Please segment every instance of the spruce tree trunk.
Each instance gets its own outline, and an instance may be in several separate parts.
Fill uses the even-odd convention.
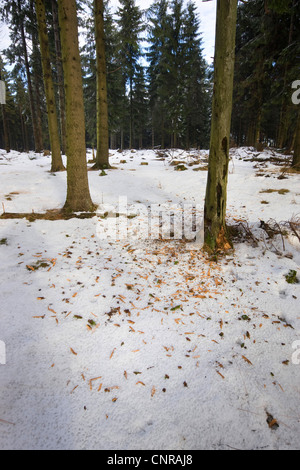
[[[279,128],[277,140],[276,144],[278,148],[282,149],[283,148],[285,143],[286,143],[288,127],[287,124],[287,107],[285,103],[281,105],[281,107]]]
[[[104,33],[104,9],[103,0],[94,0],[95,35],[96,37],[96,52],[97,74],[96,78],[97,84],[97,144],[96,163],[93,168],[96,169],[103,169],[109,167],[109,142],[108,119],[107,87],[106,70],[105,42]]]
[[[155,138],[154,123],[153,112],[152,115],[152,119],[151,134],[152,149],[154,149],[155,145]]]
[[[41,53],[44,84],[46,97],[49,134],[52,157],[51,171],[54,172],[61,171],[65,169],[63,164],[61,155],[59,131],[56,106],[54,87],[53,83],[50,56],[47,29],[45,7],[45,0],[35,0],[38,29]]]
[[[283,94],[281,105],[280,118],[278,135],[277,140],[277,148],[283,148],[286,143],[288,134],[288,111],[289,105],[288,107],[287,97]],[[289,35],[288,42],[287,46],[289,47],[293,40],[294,21],[295,13],[295,0],[293,0],[291,8],[291,13]],[[287,61],[285,64],[284,71],[283,90],[285,91],[287,85],[288,65]]]
[[[246,146],[253,147],[254,147],[255,142],[254,141],[254,123],[251,119],[250,123],[249,120],[247,124],[246,141]]]
[[[165,131],[164,114],[162,110],[161,121],[161,148],[164,149],[165,147]]]
[[[2,114],[3,125],[4,137],[4,143],[6,152],[9,153],[10,151],[9,133],[8,130],[8,124],[5,106],[4,104],[1,104]]]
[[[7,117],[5,105],[3,104],[1,104],[2,118],[3,124],[3,128],[4,144],[6,152],[9,153],[10,151],[10,147],[9,130]],[[0,80],[2,80],[2,72],[0,67]]]
[[[33,81],[35,100],[36,119],[37,135],[37,143],[38,141],[37,147],[43,151],[44,149],[43,133],[42,124],[41,100],[41,99],[39,86],[41,78],[37,76],[39,75],[35,72],[33,74]]]
[[[22,135],[23,151],[28,152],[28,138],[27,140],[25,125],[22,113],[21,107],[22,106],[18,105],[20,118],[21,130]]]
[[[257,116],[255,130],[255,146],[256,150],[259,150],[260,143],[261,127],[262,111],[261,113],[262,106],[261,102],[260,102]]]
[[[294,152],[292,166],[296,169],[300,171],[300,110],[299,108],[298,115],[295,140],[294,147]]]
[[[231,246],[228,242],[225,218],[226,214],[227,190],[230,133],[232,106],[233,85],[235,54],[236,20],[237,18],[237,0],[217,0],[217,16],[216,33],[214,73],[214,84],[211,127],[211,134],[209,162],[204,213],[204,240],[206,247],[213,251],[217,249],[226,250]]]
[[[90,211],[94,209],[89,190],[87,170],[85,132],[85,123],[83,93],[82,76],[78,39],[78,24],[76,6],[76,0],[59,0],[58,9],[62,51],[66,107],[67,167],[67,198],[64,206],[64,210],[72,212]]]
[[[33,50],[32,55],[32,70],[34,91],[35,105],[36,118],[37,134],[38,148],[44,149],[43,135],[42,116],[41,105],[40,82],[40,75],[37,70],[37,63],[40,62],[40,55],[38,47],[38,38],[35,32],[32,35],[32,46]],[[32,11],[33,9],[33,2],[32,4]]]
[[[34,136],[35,150],[39,154],[42,150],[43,145],[41,145],[40,138],[37,125],[35,105],[34,104],[33,90],[32,86],[30,70],[28,57],[26,41],[23,21],[21,18],[20,22],[20,29],[22,45],[24,57],[26,74],[27,79],[29,99],[33,131]],[[22,18],[21,2],[18,0],[18,12],[20,16]]]
[[[129,94],[130,102],[130,111],[129,130],[129,148],[131,151],[133,144],[133,78],[131,75],[130,80],[130,84],[129,88],[130,88]]]
[[[61,142],[61,146],[62,154],[65,155],[66,153],[66,133],[65,110],[65,100],[64,91],[63,74],[61,52],[61,47],[59,31],[58,15],[57,4],[57,0],[52,0],[52,7],[53,29],[55,46],[56,58],[57,79],[58,83],[59,108],[60,114],[60,124]]]
[[[122,126],[120,133],[120,150],[123,151],[124,149],[124,131]]]

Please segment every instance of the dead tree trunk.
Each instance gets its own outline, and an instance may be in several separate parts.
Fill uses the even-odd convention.
[[[236,22],[237,16],[237,0],[218,0],[217,7],[216,41],[215,46],[215,61],[214,65],[215,69],[211,128],[211,135],[209,161],[204,213],[204,238],[205,246],[213,251],[228,249],[230,246],[228,240],[225,220],[226,212],[230,133],[232,106],[233,84],[235,53]]]

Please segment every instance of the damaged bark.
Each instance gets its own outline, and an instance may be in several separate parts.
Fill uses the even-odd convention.
[[[228,240],[225,219],[226,215],[227,187],[229,159],[229,149],[232,103],[235,49],[236,24],[237,12],[237,0],[218,0],[217,9],[216,41],[215,48],[215,71],[212,112],[209,163],[206,191],[204,214],[204,242],[206,247],[213,251],[218,250],[228,250],[231,246]]]

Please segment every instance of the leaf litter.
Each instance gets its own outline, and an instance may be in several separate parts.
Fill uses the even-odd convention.
[[[16,327],[43,317],[43,323],[29,323],[36,348],[39,367],[33,370],[22,346],[20,352],[19,376],[27,372],[25,382],[32,387],[39,383],[46,364],[51,373],[45,380],[49,385],[54,380],[65,405],[74,407],[68,396],[76,397],[77,403],[92,403],[99,416],[99,427],[109,418],[112,423],[117,422],[111,403],[132,430],[138,429],[137,421],[143,422],[143,415],[151,416],[154,431],[142,439],[137,432],[132,432],[142,448],[150,448],[156,441],[155,432],[165,447],[180,448],[159,431],[163,419],[171,422],[174,412],[181,424],[175,428],[174,435],[179,436],[182,426],[190,447],[207,448],[233,446],[243,445],[242,436],[251,448],[259,448],[263,440],[270,448],[296,446],[293,434],[282,427],[276,428],[278,421],[270,418],[266,427],[265,408],[271,408],[280,421],[288,421],[296,436],[299,429],[299,416],[295,412],[299,406],[299,397],[294,393],[299,372],[291,359],[291,346],[299,330],[299,315],[297,311],[298,286],[286,283],[285,274],[296,269],[299,257],[296,237],[291,236],[285,243],[294,258],[278,257],[278,250],[265,251],[265,242],[255,248],[244,242],[237,243],[234,253],[216,262],[198,250],[190,250],[182,240],[134,240],[127,244],[122,241],[98,240],[95,234],[98,218],[81,220],[73,219],[62,223],[38,220],[28,227],[26,221],[1,221],[1,230],[9,225],[15,232],[17,246],[5,245],[1,248],[17,258],[22,248],[22,264],[18,265],[19,273],[23,266],[22,303],[15,299],[17,308],[14,316],[4,317],[3,331],[7,329],[17,343]],[[120,448],[134,442],[128,432],[114,437]],[[200,415],[213,425],[204,441],[201,435]],[[188,171],[180,175],[187,187],[193,187],[187,181],[199,181],[199,175]],[[238,409],[246,402],[255,433],[248,428],[245,413],[241,416]],[[258,198],[256,204],[247,202],[249,213],[270,210],[261,206]],[[34,425],[46,443],[47,439],[42,430],[42,419],[37,416]],[[241,208],[229,202],[229,217],[237,217]],[[3,279],[12,291],[16,281],[13,276],[8,279],[3,270]],[[278,441],[275,445],[266,432],[275,428]],[[13,410],[6,399],[13,420],[17,422],[19,410]],[[195,436],[189,431],[192,423],[197,423],[198,431]],[[37,228],[42,240],[36,239],[33,247],[32,236]],[[296,185],[294,175],[286,198]],[[262,190],[256,177],[252,183],[257,185],[257,195]],[[61,405],[58,399],[50,404],[59,410]],[[159,174],[164,167],[154,168],[153,175]],[[47,337],[48,349],[44,351],[44,333]],[[42,406],[43,397],[37,397],[37,407]],[[36,257],[42,269],[34,269]],[[71,351],[72,365],[65,353]],[[259,223],[254,236],[259,240]],[[9,307],[10,301],[6,293],[5,302]],[[235,184],[243,185],[232,175]],[[13,387],[13,376],[7,382]],[[104,440],[104,446],[109,446],[109,440]],[[61,420],[61,429],[67,430]],[[23,309],[23,316],[16,314]]]

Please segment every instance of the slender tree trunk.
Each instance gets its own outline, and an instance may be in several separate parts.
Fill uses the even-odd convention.
[[[59,0],[58,9],[61,38],[66,107],[67,164],[67,198],[64,206],[64,210],[74,212],[79,211],[90,211],[94,209],[89,190],[86,155],[85,126],[82,75],[78,39],[78,23],[76,7],[76,0]]]
[[[42,148],[39,137],[37,125],[36,114],[35,110],[33,92],[29,63],[27,49],[23,20],[21,19],[20,22],[20,29],[22,45],[24,55],[26,75],[27,79],[29,99],[33,131],[34,137],[35,147],[35,151],[39,153],[42,151]],[[18,0],[18,12],[21,18],[22,18],[22,12],[20,0]]]
[[[162,111],[161,126],[161,148],[164,149],[165,147],[165,130],[164,115]]]
[[[277,148],[283,148],[287,141],[288,127],[287,118],[288,120],[288,109],[289,107],[287,103],[287,98],[285,94],[283,94],[281,104],[280,119],[278,135],[277,142]],[[290,46],[292,42],[293,38],[294,23],[295,11],[295,0],[293,0],[292,5],[291,12],[290,25],[288,43],[287,45]],[[288,68],[288,64],[286,61],[284,69],[284,77],[283,90],[286,91],[287,81]]]
[[[40,86],[40,82],[41,78],[38,75],[37,71],[33,69],[33,81],[34,91],[35,101],[36,121],[37,135],[38,147],[42,150],[44,149],[43,134],[42,120],[41,103]]]
[[[116,142],[116,134],[117,133],[113,132],[111,134],[111,147],[112,149],[116,149],[117,148],[116,145],[117,145]]]
[[[28,149],[26,143],[27,143],[25,135],[25,128],[24,121],[22,113],[21,107],[20,105],[18,106],[19,108],[20,122],[21,126],[22,140],[23,146],[22,150],[26,152],[28,152]]]
[[[62,154],[65,155],[66,153],[66,133],[65,110],[65,99],[64,92],[63,73],[61,53],[61,47],[59,31],[58,15],[58,11],[57,0],[52,0],[52,10],[53,28],[55,45],[57,77],[58,85],[59,108],[60,116],[60,124],[61,142],[61,146]]]
[[[130,113],[129,132],[129,147],[130,151],[132,149],[133,139],[133,98],[132,100],[133,92],[133,79],[131,75],[130,80]]]
[[[31,37],[32,41],[32,71],[34,92],[35,106],[36,117],[37,133],[38,147],[44,150],[43,134],[42,117],[41,104],[40,81],[41,79],[38,66],[41,64],[41,59],[38,44],[38,32],[36,28],[33,28]],[[34,18],[35,16],[34,4],[34,0],[30,0],[31,17]]]
[[[175,131],[173,134],[173,147],[176,148],[177,148],[177,134]]]
[[[286,103],[283,103],[281,107],[280,118],[277,141],[277,147],[282,149],[283,148],[286,141],[287,133],[287,126],[286,122],[287,114],[287,107]]]
[[[120,148],[122,152],[124,149],[124,131],[122,126],[120,134]]]
[[[214,91],[213,96],[211,127],[211,136],[208,173],[204,212],[204,235],[206,247],[214,251],[216,249],[227,250],[230,246],[227,239],[226,221],[227,184],[228,176],[230,132],[231,119],[233,87],[237,9],[237,0],[217,0],[217,22],[216,27]]]
[[[153,112],[152,115],[152,120],[151,133],[152,149],[154,149],[155,145],[155,138],[154,123]]]
[[[186,148],[187,150],[190,149],[190,130],[189,126],[190,128],[189,124],[187,127],[186,134]]]
[[[20,104],[18,104],[20,119],[22,136],[23,148],[22,150],[26,152],[27,154],[29,151],[28,132],[26,124],[22,113],[22,109]]]
[[[10,141],[9,128],[6,111],[5,104],[1,104],[2,117],[3,123],[3,127],[4,143],[5,149],[8,154],[10,151]],[[2,72],[0,67],[0,80],[2,80]]]
[[[241,146],[241,143],[244,141],[242,137],[242,120],[240,117],[239,122],[239,126],[237,140],[237,146]]]
[[[1,104],[2,116],[3,123],[4,139],[4,143],[6,152],[9,153],[10,151],[9,133],[8,128],[8,124],[5,106],[4,104]]]
[[[108,119],[107,87],[106,70],[105,40],[104,33],[104,9],[103,0],[94,0],[95,35],[96,39],[96,53],[97,73],[96,77],[97,85],[97,144],[96,163],[93,168],[98,169],[109,168],[109,142]]]
[[[292,165],[295,169],[300,170],[300,110],[299,108],[298,115],[296,131],[294,146],[294,152]]]
[[[51,151],[52,155],[52,160],[51,171],[54,172],[61,171],[65,169],[62,161],[60,145],[59,131],[56,106],[55,98],[55,94],[53,82],[48,39],[46,19],[45,6],[45,0],[35,0],[37,21],[38,27],[40,46],[41,51],[42,65],[47,107],[47,113],[49,133]]]
[[[249,120],[247,124],[246,139],[246,145],[249,146],[254,146],[254,130],[253,132],[254,124],[252,120],[249,123]]]
[[[258,151],[260,144],[261,126],[261,120],[262,116],[261,107],[262,106],[260,102],[259,107],[256,122],[255,131],[255,135],[254,139],[255,143],[255,147]]]

